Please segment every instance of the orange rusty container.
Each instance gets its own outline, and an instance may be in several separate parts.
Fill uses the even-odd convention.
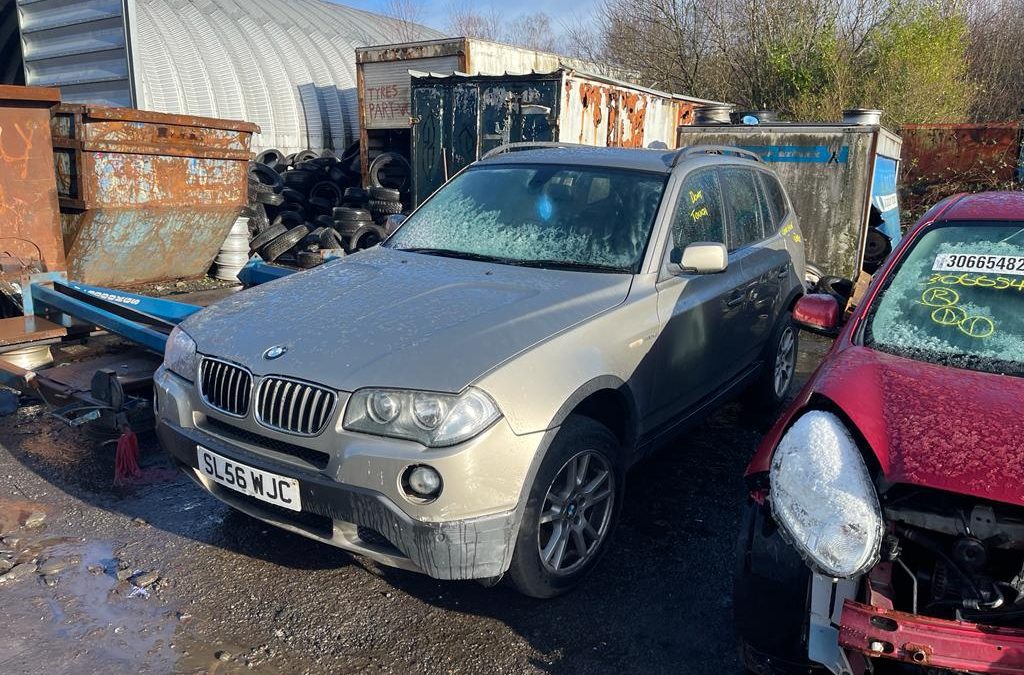
[[[54,180],[54,162],[50,134],[50,109],[60,102],[59,89],[15,86],[0,86],[0,276],[18,279],[24,270],[57,271],[65,269],[65,253],[61,237],[57,192]]]
[[[88,283],[111,286],[130,286],[172,279],[199,277],[206,273],[247,198],[247,172],[252,134],[260,130],[252,123],[108,107],[69,105],[56,108],[51,122],[61,217],[69,278]]]

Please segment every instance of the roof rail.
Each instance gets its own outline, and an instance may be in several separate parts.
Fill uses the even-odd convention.
[[[744,159],[748,159],[759,162],[765,162],[762,158],[754,152],[746,149],[731,146],[709,145],[696,145],[682,148],[677,151],[672,161],[671,166],[673,168],[682,160],[693,155],[704,154],[732,155]]]
[[[498,155],[513,151],[533,149],[552,148],[593,148],[597,146],[592,146],[574,143],[553,142],[543,141],[528,141],[526,142],[516,142],[504,144],[493,149],[484,154],[480,159],[485,160]]]

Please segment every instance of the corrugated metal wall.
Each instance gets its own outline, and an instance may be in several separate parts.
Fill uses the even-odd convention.
[[[319,0],[18,0],[29,84],[61,86],[66,102],[133,105],[142,109],[256,122],[264,131],[253,139],[254,150],[275,147],[289,153],[309,147],[342,149],[358,138],[358,110],[354,52],[356,47],[397,42],[410,31],[393,19]],[[417,39],[442,38],[439,32],[421,27]]]

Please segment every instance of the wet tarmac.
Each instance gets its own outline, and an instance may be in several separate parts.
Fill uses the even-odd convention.
[[[152,437],[141,439],[143,479],[129,487],[113,487],[114,444],[100,445],[47,416],[41,405],[24,407],[0,421],[0,564],[22,565],[20,578],[0,582],[0,674],[108,673],[634,673],[740,673],[732,635],[730,599],[733,551],[743,493],[742,472],[762,433],[741,405],[734,402],[630,472],[621,523],[599,568],[572,594],[546,602],[525,599],[504,586],[488,589],[471,582],[443,582],[391,569],[276,529],[227,508],[170,468]],[[798,367],[801,385],[828,347],[826,341],[804,335]]]

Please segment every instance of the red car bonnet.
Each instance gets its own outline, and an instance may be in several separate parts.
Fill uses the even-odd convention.
[[[816,394],[832,401],[856,427],[876,457],[886,482],[911,484],[1024,506],[1024,378],[977,372],[911,360],[852,344],[851,339],[889,270],[888,264],[882,275],[877,275],[863,302],[827,356],[794,403],[764,439],[746,472],[748,476],[768,471],[774,450],[782,434]],[[891,257],[898,261],[923,226],[935,220],[939,213],[930,213]]]

